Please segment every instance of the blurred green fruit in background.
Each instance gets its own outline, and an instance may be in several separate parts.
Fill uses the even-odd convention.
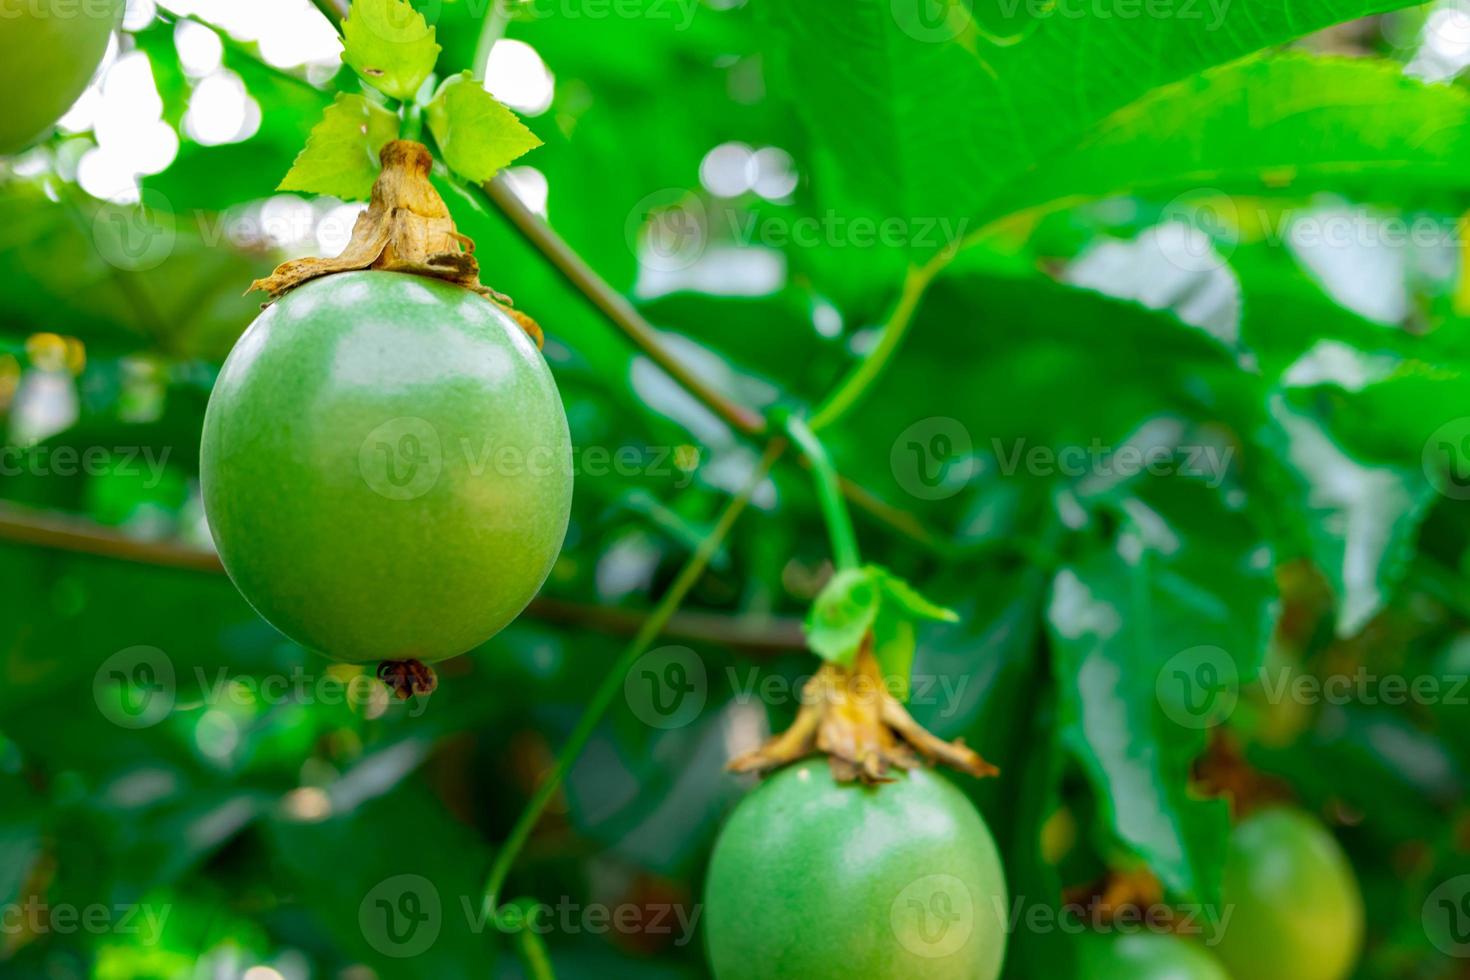
[[[104,55],[112,32],[121,18],[125,0],[32,0],[26,3],[7,3],[0,11],[0,86],[8,94],[0,118],[0,154],[19,152],[47,131],[83,93]]]
[[[1217,952],[1235,976],[1263,980],[1338,980],[1351,974],[1363,939],[1364,911],[1360,892],[1349,861],[1335,838],[1313,817],[1296,810],[1277,808],[1251,815],[1234,829],[1224,871],[1223,898],[1230,917]]]

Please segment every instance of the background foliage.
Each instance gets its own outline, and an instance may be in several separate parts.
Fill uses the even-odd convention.
[[[1000,780],[964,783],[1002,842],[1014,896],[1047,907],[1106,868],[1146,864],[1178,904],[1217,902],[1226,808],[1190,787],[1191,766],[1223,731],[1335,830],[1352,855],[1370,909],[1363,977],[1461,976],[1422,924],[1426,895],[1470,869],[1466,815],[1470,426],[1460,218],[1470,200],[1467,15],[1457,7],[1360,0],[1153,4],[1133,18],[1097,6],[822,0],[536,0],[498,8],[473,0],[415,0],[439,31],[441,78],[470,66],[485,15],[505,19],[489,83],[544,143],[504,177],[709,387],[752,409],[817,406],[865,353],[889,359],[854,408],[823,433],[839,471],[878,503],[856,510],[864,551],[962,615],[921,629],[913,712],[939,735],[965,738],[1003,769]],[[48,145],[6,163],[0,183],[0,582],[0,904],[171,910],[161,933],[26,927],[0,933],[5,976],[360,975],[517,976],[509,941],[461,911],[477,900],[496,848],[630,632],[753,470],[763,444],[691,396],[622,335],[501,215],[442,185],[492,284],[541,321],[580,457],[573,526],[542,603],[483,649],[448,664],[427,707],[325,697],[352,676],[283,641],[212,568],[196,485],[199,422],[217,366],[258,307],[240,291],[282,257],[341,247],[353,207],[276,192],[324,108],[359,84],[335,58],[331,28],[307,2],[236,4],[134,1],[106,72]],[[588,927],[585,909],[697,912],[703,864],[721,817],[745,789],[721,765],[794,712],[794,701],[751,693],[764,677],[794,685],[814,668],[795,626],[827,573],[827,540],[807,473],[786,461],[771,471],[652,660],[642,660],[512,874],[513,889],[578,911],[546,939],[561,976],[703,976],[699,939],[683,929]],[[437,940],[408,959],[359,918],[375,891],[403,874],[428,880],[444,906]],[[136,667],[138,646],[162,651],[174,672],[169,713],[140,728],[118,704],[109,669]],[[1018,929],[1008,975],[1068,976],[1068,937]],[[670,723],[638,686],[673,662],[694,678]],[[1281,696],[1287,677],[1351,681],[1347,698]],[[1434,680],[1437,695],[1393,699],[1382,680]],[[35,530],[55,513],[86,520],[49,536]]]

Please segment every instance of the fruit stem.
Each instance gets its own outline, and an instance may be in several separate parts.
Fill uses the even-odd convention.
[[[486,74],[489,60],[495,44],[502,37],[509,18],[504,0],[494,0],[482,23],[473,62],[472,69],[474,79],[483,84]]]
[[[625,675],[661,632],[703,573],[773,465],[789,445],[783,437],[771,441],[746,485],[726,506],[710,534],[702,541],[636,635],[606,675],[561,750],[550,772],[538,787],[517,820],[492,866],[484,892],[483,909],[486,916],[496,921],[499,896],[507,876],[545,810],[558,791],[564,779],[623,686]]]
[[[415,102],[406,102],[400,127],[400,139],[417,142],[421,141],[423,130],[423,108]]]
[[[785,430],[809,462],[814,476],[821,510],[830,535],[835,566],[840,570],[856,569],[860,563],[859,552],[853,524],[841,490],[839,478],[824,445],[803,419],[796,415],[788,415],[785,419]]]

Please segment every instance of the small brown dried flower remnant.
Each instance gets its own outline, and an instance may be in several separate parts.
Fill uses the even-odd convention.
[[[415,659],[402,661],[384,661],[378,666],[377,675],[399,700],[407,700],[417,695],[426,696],[434,692],[437,687],[437,676],[431,668]]]
[[[977,777],[995,776],[1000,771],[960,741],[946,742],[921,727],[891,692],[873,654],[871,633],[857,654],[852,668],[826,662],[803,689],[802,705],[792,726],[760,747],[733,760],[728,768],[737,772],[767,772],[816,753],[826,754],[834,777],[840,782],[880,783],[892,780],[888,774],[891,767],[907,770],[934,761]]]
[[[336,258],[303,258],[282,263],[269,277],[252,282],[251,290],[265,290],[273,301],[290,290],[310,280],[342,272],[370,269],[408,273],[445,280],[480,294],[512,317],[541,347],[544,341],[542,330],[532,318],[514,308],[510,298],[481,284],[473,240],[459,233],[444,201],[429,179],[433,159],[427,147],[414,141],[397,140],[386,143],[380,154],[381,171],[373,187],[369,208],[357,219],[347,248]]]

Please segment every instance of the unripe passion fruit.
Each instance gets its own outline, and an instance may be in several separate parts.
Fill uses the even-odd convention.
[[[1077,980],[1231,980],[1224,968],[1210,953],[1175,935],[1141,932],[1140,933],[1108,935],[1089,934],[1082,937],[1078,945]]]
[[[524,609],[555,562],[567,527],[572,491],[570,436],[551,371],[526,333],[495,305],[465,289],[428,278],[388,272],[353,272],[311,281],[287,294],[252,323],[224,364],[205,415],[201,467],[205,508],[220,556],[233,581],[261,615],[294,640],[343,661],[414,660],[431,663],[462,653],[491,637]]]
[[[1362,941],[1364,914],[1361,896],[1349,861],[1334,837],[1314,817],[1292,809],[1274,808],[1250,816],[1234,829],[1224,871],[1223,900],[1231,916],[1216,952],[1234,976],[1254,980],[1340,980],[1352,971]]]
[[[78,99],[95,73],[105,53],[112,32],[120,20],[125,0],[8,0],[0,5],[0,87],[8,94],[0,118],[0,154],[17,153],[46,132]]]
[[[896,774],[896,781],[875,786],[835,783],[825,759],[809,759],[781,771],[756,788],[733,812],[715,846],[706,887],[706,943],[717,980],[775,980],[779,978],[861,980],[993,980],[999,975],[1006,945],[1007,892],[996,847],[985,822],[966,797],[942,777],[925,769]]]

